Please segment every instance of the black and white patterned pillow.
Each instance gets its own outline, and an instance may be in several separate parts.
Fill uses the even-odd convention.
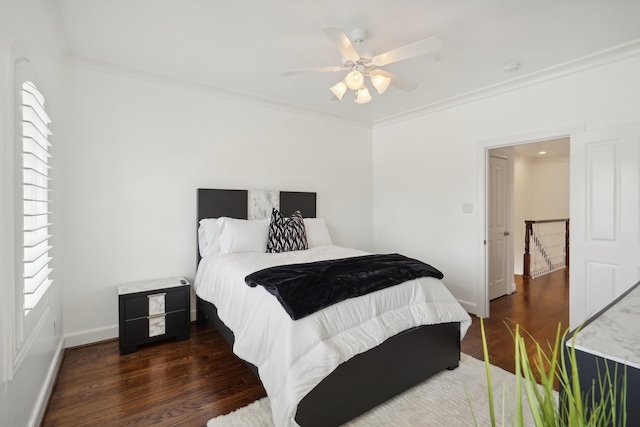
[[[284,218],[279,211],[273,208],[269,227],[269,231],[267,245],[267,253],[276,253],[308,249],[308,246],[303,218],[300,211],[296,211],[288,218]]]

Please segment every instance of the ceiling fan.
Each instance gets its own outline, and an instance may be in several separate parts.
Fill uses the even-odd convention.
[[[376,55],[369,49],[360,49],[360,45],[368,35],[364,29],[353,29],[350,39],[342,28],[328,27],[322,30],[336,46],[343,56],[343,62],[341,66],[332,66],[291,71],[280,73],[281,76],[289,76],[310,73],[349,71],[345,78],[330,88],[336,98],[341,100],[349,89],[355,91],[356,95],[355,102],[361,104],[367,103],[372,99],[364,79],[367,77],[380,95],[391,85],[407,92],[417,88],[418,83],[393,74],[378,68],[389,64],[438,51],[443,47],[441,41],[435,37],[424,39],[381,54]]]

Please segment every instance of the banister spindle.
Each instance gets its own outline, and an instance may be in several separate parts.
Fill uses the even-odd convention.
[[[530,235],[532,232],[532,225],[534,221],[525,220],[525,238],[524,247],[523,270],[523,277],[527,278],[531,278],[530,265]]]

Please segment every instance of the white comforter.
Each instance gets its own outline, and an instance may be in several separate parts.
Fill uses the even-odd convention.
[[[294,419],[297,405],[306,394],[343,362],[380,344],[387,339],[405,330],[421,325],[461,321],[461,339],[471,324],[471,318],[439,280],[434,278],[421,278],[356,298],[349,299],[296,321],[291,320],[276,298],[260,286],[251,289],[243,280],[248,274],[271,266],[342,258],[369,254],[362,251],[335,246],[321,246],[313,249],[276,254],[256,253],[240,253],[208,256],[201,261],[194,283],[194,289],[199,297],[217,306],[220,318],[235,334],[234,354],[258,367],[261,379],[270,399],[275,426],[298,426]]]

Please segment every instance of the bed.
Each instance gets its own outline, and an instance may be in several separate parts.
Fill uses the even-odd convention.
[[[264,291],[257,302],[230,304],[218,295],[219,309],[211,300],[217,299],[208,293],[210,271],[225,271],[217,274],[235,283],[234,275],[243,274],[264,265],[263,256],[256,254],[242,254],[226,256],[232,260],[224,260],[225,256],[208,256],[202,260],[198,249],[198,271],[194,282],[197,304],[197,322],[201,324],[210,321],[250,368],[262,381],[271,399],[275,426],[337,426],[359,415],[443,370],[457,368],[460,358],[460,341],[470,324],[469,317],[449,293],[445,298],[451,313],[447,314],[449,321],[431,324],[418,324],[425,321],[419,316],[405,322],[417,325],[407,327],[404,320],[387,320],[384,327],[365,333],[354,327],[344,326],[346,333],[361,334],[356,337],[349,335],[336,340],[307,338],[308,332],[290,332],[289,328],[316,323],[318,317],[332,323],[339,314],[333,311],[347,302],[342,302],[304,319],[296,320],[283,320],[274,298]],[[268,218],[270,204],[286,214],[299,210],[304,219],[316,217],[316,194],[305,192],[273,192],[254,194],[245,190],[197,189],[197,220],[225,217],[240,219]],[[359,251],[326,245],[282,255],[282,259],[291,262],[361,255]],[[283,354],[296,362],[288,370],[303,373],[289,380],[288,372],[281,374],[273,363],[280,363],[280,347],[291,348],[294,355]],[[278,335],[295,337],[291,344],[276,336],[265,340],[268,331],[246,331],[245,323],[252,323],[254,328],[273,322],[273,329],[283,332]],[[244,272],[231,274],[222,268],[224,262],[235,264],[238,257],[245,258],[249,265]],[[318,353],[308,357],[295,353],[299,341],[313,341]],[[253,356],[253,341],[256,347],[267,346],[279,356]],[[251,318],[258,307],[264,307],[271,317],[257,321]],[[233,286],[234,292],[244,296],[261,287]],[[387,291],[415,293],[416,283],[392,287],[401,291]],[[368,308],[372,303],[358,302],[361,298],[352,298],[347,304],[363,304]],[[262,367],[262,379],[256,365],[246,360],[254,358]],[[381,296],[386,304],[396,296]],[[345,348],[334,348],[341,339]],[[311,367],[307,361],[297,363],[305,357],[311,361]],[[235,334],[226,324],[235,325]],[[363,331],[374,321],[362,325]],[[250,314],[240,314],[243,307]],[[374,346],[368,342],[378,340]],[[297,405],[292,410],[291,401]],[[286,262],[279,259],[274,263]]]

